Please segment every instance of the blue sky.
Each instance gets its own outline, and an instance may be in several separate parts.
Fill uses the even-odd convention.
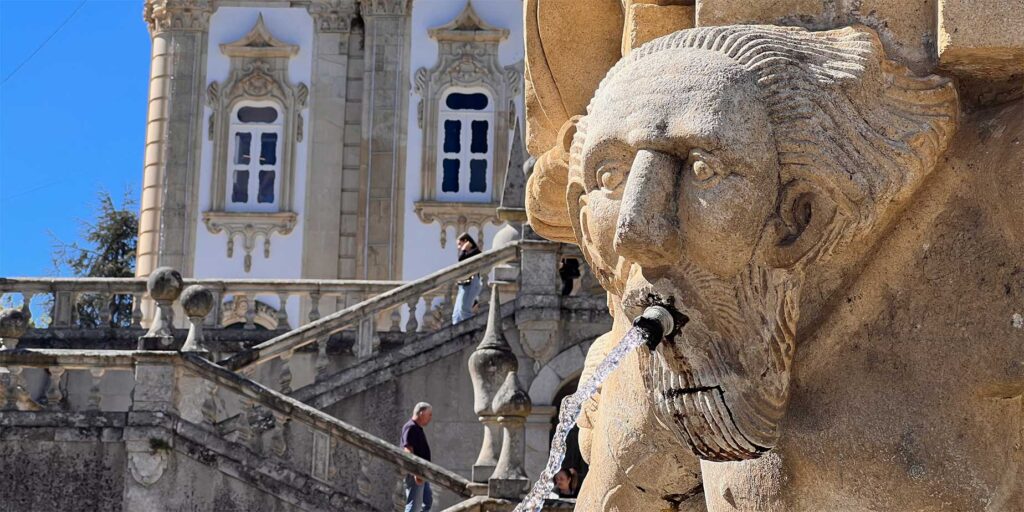
[[[50,257],[54,237],[69,243],[78,240],[81,220],[91,220],[98,190],[105,189],[118,201],[127,191],[137,202],[141,185],[149,66],[150,41],[142,15],[142,0],[31,0],[0,0],[0,101],[0,277],[54,275]],[[66,23],[30,60],[24,62],[66,19]]]

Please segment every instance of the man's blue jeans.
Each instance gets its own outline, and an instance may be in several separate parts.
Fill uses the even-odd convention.
[[[423,484],[416,485],[415,478],[411,475],[406,475],[405,480],[405,493],[406,499],[405,512],[429,512],[432,506],[432,491],[429,482],[424,481]]]
[[[470,280],[468,284],[462,285],[458,285],[458,290],[454,306],[452,318],[452,325],[456,324],[468,318],[473,315],[472,308],[473,304],[480,292],[482,287],[481,279],[479,275],[474,275]]]

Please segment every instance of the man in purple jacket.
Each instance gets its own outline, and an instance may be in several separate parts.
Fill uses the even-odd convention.
[[[425,402],[420,402],[415,405],[411,419],[403,425],[400,444],[404,450],[428,461],[431,459],[430,448],[423,428],[429,424],[432,418],[432,408],[430,404]],[[405,478],[405,489],[406,501],[405,512],[429,512],[432,505],[432,491],[429,483],[419,476],[408,473]]]

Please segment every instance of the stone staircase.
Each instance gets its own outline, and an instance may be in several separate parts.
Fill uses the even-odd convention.
[[[400,497],[400,474],[411,472],[428,477],[449,503],[482,504],[466,510],[504,509],[509,503],[465,500],[488,490],[455,472],[416,458],[372,433],[388,438],[406,412],[391,405],[351,416],[362,428],[340,419],[352,397],[366,397],[438,362],[467,379],[463,391],[470,389],[463,359],[483,336],[491,306],[500,308],[490,321],[510,331],[552,312],[543,310],[552,299],[518,297],[520,252],[518,241],[410,282],[262,282],[192,281],[193,289],[171,299],[136,279],[83,282],[73,280],[0,279],[0,292],[19,291],[27,298],[44,293],[56,298],[54,321],[47,327],[0,332],[8,349],[0,352],[0,453],[37,477],[23,484],[39,488],[30,501],[8,502],[24,495],[16,487],[0,488],[0,503],[18,503],[14,510],[74,504],[72,491],[46,492],[44,481],[52,476],[40,463],[71,479],[90,473],[76,492],[93,498],[91,509],[174,509],[194,507],[222,510],[391,510]],[[114,327],[106,314],[97,326],[74,325],[75,298],[87,294],[132,295],[132,326]],[[474,274],[493,279],[512,299],[494,306],[483,292],[477,314],[454,326],[449,322],[458,280]],[[297,323],[286,306],[271,312],[275,329],[256,328],[257,296],[277,295],[281,306],[304,300],[311,306],[307,322],[289,331],[279,327]],[[557,299],[562,315],[583,324],[593,321],[596,333],[607,314],[601,296]],[[243,298],[245,324],[224,325],[226,297]],[[139,336],[170,340],[164,351],[136,350]],[[341,309],[319,318],[319,300],[330,292]],[[7,441],[32,438],[54,453],[40,459],[37,445]],[[161,298],[148,319],[143,315],[145,302]],[[26,322],[29,310],[2,312]],[[94,469],[99,451],[107,455],[101,472]],[[189,330],[182,329],[181,313],[188,317]],[[183,343],[201,352],[180,352]]]

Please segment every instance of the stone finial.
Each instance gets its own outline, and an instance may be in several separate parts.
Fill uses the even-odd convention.
[[[491,475],[497,463],[501,434],[492,405],[507,375],[515,373],[518,369],[518,362],[505,337],[501,326],[500,307],[500,298],[497,284],[492,285],[488,322],[484,335],[480,343],[471,355],[468,364],[474,392],[474,410],[484,427],[484,438],[478,458],[473,466],[472,479],[477,482],[485,482]]]
[[[505,377],[503,384],[496,394],[492,407],[497,417],[497,421],[502,428],[503,437],[500,454],[492,475],[488,481],[488,495],[493,498],[514,499],[522,498],[528,490],[529,482],[525,469],[525,424],[532,407],[529,396],[522,387],[515,372],[508,372]]]
[[[181,293],[180,302],[190,322],[190,329],[185,342],[181,349],[182,352],[204,352],[208,351],[201,345],[204,340],[203,327],[203,321],[213,308],[215,300],[213,293],[207,287],[200,285],[191,285]]]
[[[147,281],[147,289],[151,298],[156,302],[157,311],[148,332],[139,339],[139,350],[166,348],[173,344],[173,320],[174,316],[172,304],[180,295],[184,285],[181,275],[177,270],[167,267],[161,267],[154,270],[150,275]]]
[[[0,344],[2,344],[2,349],[10,350],[16,348],[20,339],[25,333],[29,326],[29,317],[20,309],[4,309],[0,311]]]

